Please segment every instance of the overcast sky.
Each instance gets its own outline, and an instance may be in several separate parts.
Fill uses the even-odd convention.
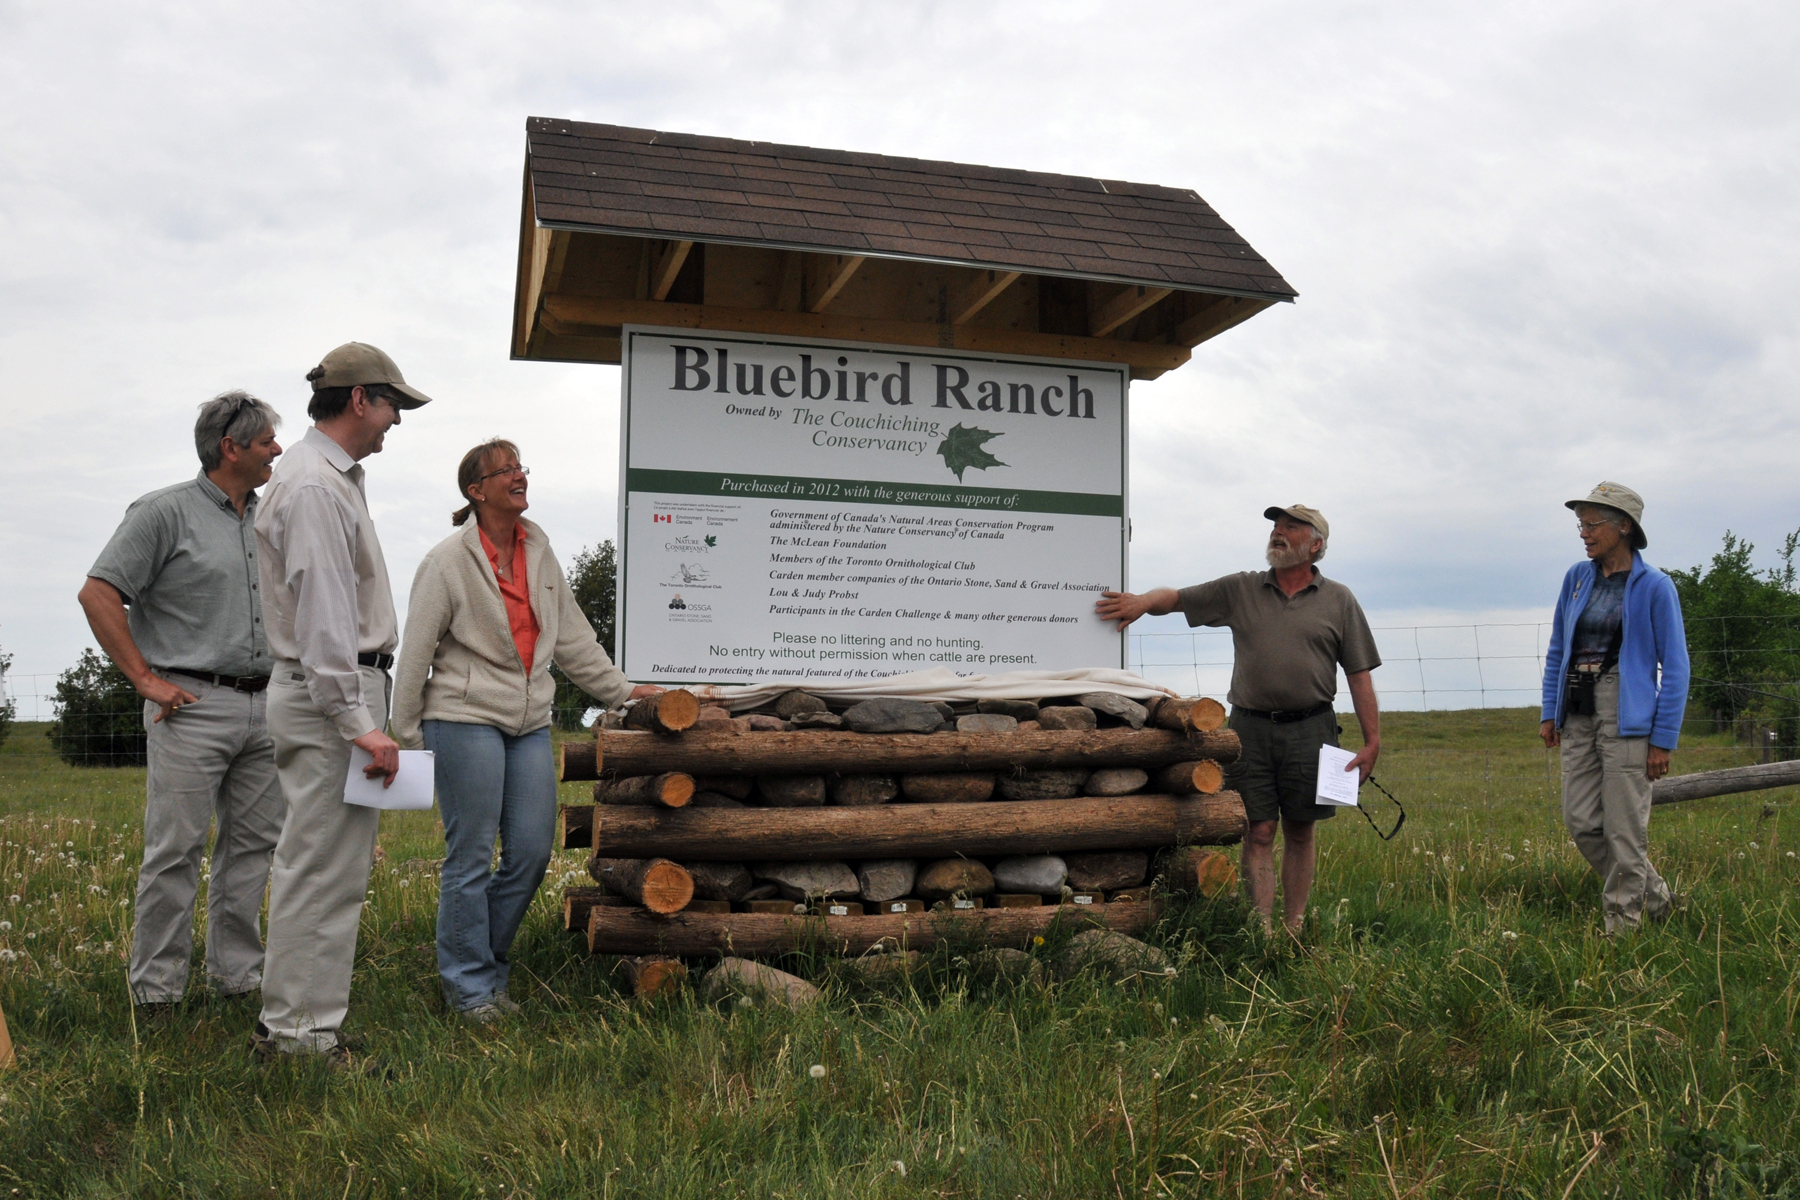
[[[1197,189],[1301,294],[1198,349],[1190,365],[1132,391],[1134,587],[1186,583],[1258,564],[1268,503],[1308,502],[1333,522],[1328,572],[1350,583],[1379,626],[1541,619],[1578,544],[1563,501],[1610,477],[1644,493],[1651,562],[1684,567],[1709,558],[1728,527],[1756,541],[1763,562],[1800,518],[1795,392],[1800,265],[1800,9],[1778,4],[993,3],[589,3],[35,4],[0,0],[0,441],[10,462],[0,545],[0,642],[21,674],[60,672],[91,641],[73,595],[131,498],[192,474],[194,405],[226,387],[250,387],[285,412],[290,439],[304,429],[305,373],[328,348],[352,338],[381,345],[437,403],[408,419],[369,466],[369,492],[401,604],[420,554],[448,532],[457,457],[482,436],[512,436],[533,468],[533,510],[564,557],[615,532],[618,369],[508,361],[525,118],[538,115],[1160,183]]]

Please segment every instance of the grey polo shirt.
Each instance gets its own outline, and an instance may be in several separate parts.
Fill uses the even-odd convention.
[[[192,480],[151,492],[131,504],[122,523],[87,574],[116,587],[129,607],[129,629],[134,642],[152,668],[255,677],[270,674],[272,658],[262,622],[255,532],[258,497],[252,490],[241,518],[225,493],[201,472]]]
[[[1228,626],[1232,629],[1235,655],[1229,701],[1236,707],[1262,711],[1299,711],[1334,699],[1338,665],[1348,674],[1374,669],[1382,664],[1361,606],[1347,587],[1320,575],[1315,566],[1313,582],[1289,599],[1281,590],[1272,571],[1238,573],[1179,590],[1180,608],[1190,626]]]

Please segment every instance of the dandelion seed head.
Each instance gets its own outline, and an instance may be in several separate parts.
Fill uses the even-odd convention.
[[[824,1078],[827,1072],[825,1067],[821,1064],[813,1064],[808,1070],[809,1076],[814,1079],[820,1079]]]

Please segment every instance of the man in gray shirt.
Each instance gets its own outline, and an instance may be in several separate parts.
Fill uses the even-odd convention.
[[[143,697],[148,760],[144,858],[139,877],[129,975],[132,996],[138,1005],[162,1009],[182,999],[189,979],[194,907],[210,825],[217,825],[208,889],[205,973],[209,985],[226,996],[254,991],[262,979],[261,905],[284,808],[264,712],[272,656],[262,623],[253,525],[257,515],[257,493],[282,450],[274,434],[281,418],[270,406],[237,390],[203,404],[194,432],[202,469],[194,479],[138,498],[93,566],[78,597],[98,642]]]
[[[391,782],[398,769],[398,746],[385,732],[391,700],[390,666],[400,636],[382,550],[367,506],[361,460],[382,450],[386,432],[401,423],[401,413],[429,402],[429,398],[406,384],[391,358],[372,345],[349,343],[330,352],[307,376],[314,389],[308,412],[316,423],[289,451],[271,482],[256,524],[263,605],[274,662],[268,712],[288,810],[276,851],[269,900],[269,942],[261,1018],[251,1041],[254,1053],[267,1062],[279,1053],[321,1053],[337,1066],[350,1062],[337,1034],[347,1010],[358,927],[375,849],[379,810],[344,803],[353,745],[373,756],[364,774]]]
[[[1325,554],[1330,529],[1321,512],[1301,505],[1268,508],[1263,515],[1275,523],[1266,553],[1270,571],[1240,573],[1179,590],[1164,588],[1141,595],[1106,591],[1096,607],[1101,618],[1117,621],[1121,630],[1141,616],[1183,612],[1190,626],[1230,626],[1234,643],[1230,727],[1238,733],[1243,750],[1226,777],[1243,798],[1248,823],[1241,857],[1246,888],[1266,927],[1271,924],[1274,894],[1273,844],[1278,824],[1283,837],[1282,882],[1285,927],[1297,936],[1303,924],[1316,862],[1314,823],[1335,816],[1335,809],[1315,804],[1320,746],[1338,744],[1334,704],[1337,670],[1342,666],[1366,744],[1347,767],[1367,780],[1380,753],[1379,710],[1370,672],[1381,663],[1364,614],[1350,589],[1321,575],[1315,565]]]

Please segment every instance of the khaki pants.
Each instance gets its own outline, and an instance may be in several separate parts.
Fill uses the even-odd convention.
[[[1619,683],[1616,671],[1603,676],[1595,688],[1595,715],[1566,715],[1562,731],[1563,820],[1579,851],[1602,878],[1604,919],[1607,932],[1636,928],[1643,917],[1660,918],[1667,910],[1670,898],[1668,886],[1649,861],[1647,832],[1651,805],[1651,782],[1646,775],[1648,737],[1619,737],[1617,724]]]
[[[297,662],[277,661],[269,690],[268,718],[288,812],[275,853],[269,905],[268,942],[264,972],[262,1022],[283,1052],[325,1052],[337,1044],[337,1032],[347,1011],[358,928],[375,850],[379,810],[345,803],[343,797],[352,746],[310,699]],[[359,669],[372,715],[382,727],[388,718],[388,682],[385,673],[368,667]]]
[[[262,978],[261,908],[284,809],[265,713],[266,693],[247,694],[173,671],[169,677],[198,698],[158,723],[159,706],[146,702],[147,776],[143,863],[139,873],[129,976],[132,995],[139,1004],[180,1001],[189,980],[195,903],[209,829],[216,822],[207,899],[205,973],[208,984],[222,995],[255,991]]]

